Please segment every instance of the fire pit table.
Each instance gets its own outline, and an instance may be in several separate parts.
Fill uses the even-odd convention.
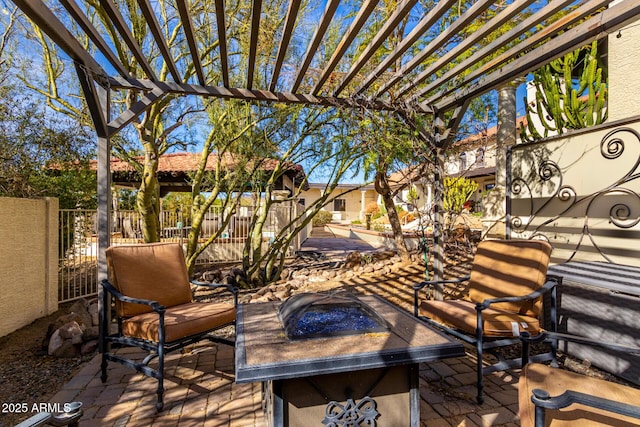
[[[461,344],[430,328],[406,312],[376,296],[353,296],[318,294],[301,294],[290,301],[240,305],[237,312],[236,327],[236,383],[263,382],[263,406],[267,425],[272,426],[419,426],[420,418],[418,364],[447,358],[464,356],[464,350]]]

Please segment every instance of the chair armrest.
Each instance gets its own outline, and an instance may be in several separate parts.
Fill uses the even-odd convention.
[[[530,343],[535,343],[547,339],[551,339],[598,347],[609,350],[632,354],[636,354],[640,355],[640,347],[626,345],[609,342],[601,340],[595,340],[580,336],[563,333],[548,331],[544,330],[538,336],[530,336],[527,332],[523,332],[520,337],[523,342]]]
[[[190,283],[196,286],[200,286],[209,288],[214,289],[223,288],[227,291],[233,294],[234,298],[234,306],[238,306],[238,298],[239,288],[228,284],[209,283],[196,281],[194,280],[190,280]]]
[[[539,389],[534,389],[531,400],[536,407],[535,413],[536,425],[544,425],[544,409],[562,409],[576,403],[635,418],[640,419],[640,407],[600,397],[571,390],[568,390],[557,396],[552,397],[546,391]]]
[[[476,303],[476,310],[483,310],[487,308],[492,304],[496,303],[509,302],[518,302],[530,300],[535,299],[539,297],[552,290],[559,283],[559,279],[554,276],[548,276],[546,283],[542,287],[531,293],[523,296],[505,297],[494,298],[485,300],[481,303]]]
[[[135,304],[147,305],[151,307],[153,311],[160,313],[165,311],[167,308],[155,301],[129,297],[120,293],[108,280],[104,279],[100,282],[105,290],[114,296],[120,301]]]

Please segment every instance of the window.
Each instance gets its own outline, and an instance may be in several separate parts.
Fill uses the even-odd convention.
[[[335,199],[334,202],[334,211],[339,211],[343,212],[346,211],[346,200],[344,199]]]
[[[305,198],[300,198],[299,197],[298,202],[301,206],[305,206]]]

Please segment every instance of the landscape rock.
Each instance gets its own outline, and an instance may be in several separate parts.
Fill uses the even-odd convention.
[[[87,342],[93,340],[98,339],[99,337],[99,327],[97,326],[93,326],[90,328],[88,328],[83,331],[83,336],[82,334],[83,341]]]
[[[59,330],[56,330],[52,336],[49,342],[48,354],[53,357],[66,358],[78,357],[78,350],[76,346],[70,340],[64,339],[60,336]]]
[[[80,352],[83,355],[87,355],[92,353],[96,351],[99,343],[97,339],[95,339],[86,342],[82,344]]]
[[[93,303],[91,303],[88,307],[87,311],[91,317],[92,321],[92,326],[98,326],[99,324],[99,307],[97,302]]]
[[[81,337],[83,332],[80,326],[75,320],[64,325],[58,329],[60,337],[64,339],[72,339],[77,336]]]
[[[81,298],[74,303],[69,309],[69,313],[74,313],[77,317],[75,320],[82,329],[93,326],[93,320],[91,316],[88,311],[89,304],[85,299]]]
[[[99,321],[98,304],[96,299],[89,301],[80,298],[69,307],[69,313],[58,317],[55,321],[49,324],[46,336],[43,342],[43,350],[46,349],[47,353],[53,357],[64,358],[76,357],[80,355],[82,346],[87,351],[92,348],[94,352],[96,348],[89,345],[84,347],[87,342],[98,340],[99,334]]]
[[[348,254],[346,258],[344,263],[343,268],[347,269],[351,269],[357,266],[360,266],[362,262],[362,255],[361,253],[357,251],[353,251]]]

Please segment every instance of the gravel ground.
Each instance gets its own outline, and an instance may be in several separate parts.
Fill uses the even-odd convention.
[[[53,322],[59,315],[66,314],[70,304],[65,304],[54,314],[41,318],[26,326],[0,339],[0,427],[12,426],[37,413],[37,411],[32,411],[34,404],[46,403],[62,386],[72,378],[75,374],[92,356],[64,359],[59,359],[48,356],[42,346],[49,323]]]

